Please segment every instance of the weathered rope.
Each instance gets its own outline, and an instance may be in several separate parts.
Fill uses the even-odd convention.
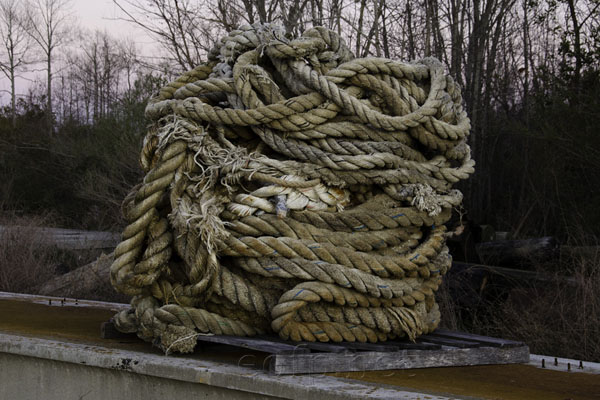
[[[435,59],[406,63],[378,58],[356,59],[336,33],[323,28],[310,29],[299,39],[287,40],[280,29],[269,25],[254,25],[230,32],[210,54],[209,61],[163,87],[145,110],[152,123],[140,157],[146,176],[124,201],[123,212],[129,223],[115,252],[110,278],[117,290],[134,296],[131,310],[115,315],[116,326],[122,331],[135,333],[169,351],[193,351],[198,333],[250,335],[272,331],[289,340],[376,341],[405,336],[412,339],[437,327],[440,317],[434,294],[452,261],[445,243],[447,222],[453,208],[461,204],[462,194],[451,186],[474,171],[466,139],[470,128],[458,87]]]

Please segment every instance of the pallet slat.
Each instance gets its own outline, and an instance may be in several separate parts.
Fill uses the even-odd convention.
[[[497,348],[489,347],[460,349],[455,348],[436,350],[401,350],[397,352],[361,352],[341,354],[300,354],[292,356],[284,355],[277,355],[271,359],[270,370],[276,374],[292,374],[360,371],[402,369],[439,367],[520,363],[525,363],[529,361],[529,350],[527,346],[510,348]]]
[[[389,343],[397,346],[403,350],[434,350],[441,349],[442,345],[428,342],[417,339],[416,343],[406,341],[398,342],[391,341],[385,343]]]
[[[432,335],[445,337],[453,339],[472,341],[476,341],[489,346],[496,347],[514,347],[521,346],[524,344],[521,342],[504,339],[483,336],[464,332],[452,331],[442,329],[438,329]]]
[[[291,344],[276,342],[250,337],[241,337],[221,335],[202,335],[198,337],[198,342],[206,342],[215,343],[234,346],[254,350],[278,355],[281,354],[290,354],[292,355],[305,353],[309,353],[311,351],[304,347],[299,346],[296,344]]]
[[[400,350],[399,346],[393,345],[386,342],[381,344],[377,343],[372,343],[350,342],[345,342],[344,345],[345,346],[352,349],[359,350],[375,352],[396,352]]]
[[[326,343],[318,342],[300,342],[300,344],[305,346],[311,350],[322,351],[322,352],[341,353],[353,352],[353,349],[349,348],[345,346]]]
[[[343,344],[339,344],[327,342],[312,342],[302,341],[300,342],[293,342],[298,346],[305,347],[311,350],[323,352],[337,353],[352,352],[355,350],[350,348],[349,348]],[[276,342],[285,343],[289,344],[290,342],[284,340],[277,336],[268,336],[259,336],[258,338],[266,340],[270,340]]]
[[[470,341],[454,339],[433,335],[435,334],[429,334],[427,335],[422,335],[420,338],[428,342],[445,346],[449,346],[459,348],[472,348],[481,347],[481,343],[474,341]]]

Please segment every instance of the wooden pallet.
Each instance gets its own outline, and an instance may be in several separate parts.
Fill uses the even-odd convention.
[[[268,354],[264,364],[274,374],[297,374],[401,369],[519,363],[529,363],[529,348],[525,343],[459,332],[438,329],[434,333],[421,336],[416,342],[404,341],[389,341],[381,343],[350,343],[292,342],[283,340],[275,336],[241,337],[218,335],[198,336],[199,345],[217,345],[212,349],[218,351],[218,346],[231,346],[242,349],[252,350]],[[108,338],[119,336],[111,322],[102,325],[102,337]]]

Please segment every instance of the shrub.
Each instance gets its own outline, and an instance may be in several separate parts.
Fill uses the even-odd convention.
[[[40,246],[41,239],[40,232],[36,228],[47,224],[48,220],[40,217],[34,218],[9,218],[5,216],[0,219],[2,227],[0,234],[0,291],[5,291],[23,293],[35,293],[40,286],[54,275],[57,268],[60,264],[60,260],[54,248]]]

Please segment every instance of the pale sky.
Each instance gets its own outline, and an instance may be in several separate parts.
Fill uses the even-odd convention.
[[[134,37],[135,42],[142,46],[150,43],[151,40],[141,29],[137,28],[132,24],[118,19],[122,14],[121,10],[116,6],[112,0],[73,0],[73,12],[80,26],[92,30],[98,29],[102,30],[106,30],[112,35],[118,37],[123,37],[123,35],[129,35]]]
[[[112,0],[72,0],[72,7],[71,12],[74,24],[82,28],[93,31],[98,30],[105,31],[115,38],[120,39],[127,37],[131,38],[136,43],[138,50],[141,55],[148,55],[154,47],[152,44],[152,39],[141,29],[132,24],[118,19],[121,14],[120,9],[114,4]],[[0,104],[7,104],[10,100],[10,95],[8,91],[10,88],[9,80],[2,74],[0,74]],[[22,78],[17,81],[17,94],[25,94],[31,82]],[[38,76],[45,77],[45,71],[35,73],[29,73],[23,75],[30,80]]]

